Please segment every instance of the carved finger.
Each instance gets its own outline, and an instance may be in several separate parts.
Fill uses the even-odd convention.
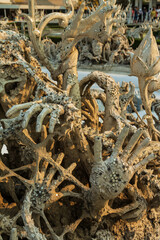
[[[136,133],[132,136],[129,142],[124,150],[123,155],[123,160],[125,161],[128,157],[129,153],[133,150],[138,141],[142,135],[143,134],[143,130],[142,129],[138,129]]]
[[[0,122],[0,141],[2,141],[3,137],[3,130],[4,132],[2,124]]]
[[[54,132],[54,128],[58,120],[58,112],[57,111],[53,111],[51,114],[51,116],[49,124],[49,133],[53,133]]]
[[[83,101],[86,106],[88,109],[91,116],[94,117],[95,114],[94,113],[95,111],[93,110],[95,110],[91,104],[90,100],[86,99],[83,100],[85,101]]]
[[[132,211],[134,209],[138,208],[139,205],[137,201],[132,203],[131,203],[123,207],[119,208],[114,208],[116,209],[109,207],[111,206],[107,206],[107,215],[108,213],[112,214],[117,215],[121,217],[123,216],[130,211]]]
[[[43,121],[46,116],[51,113],[52,110],[51,109],[46,107],[46,109],[45,107],[39,115],[38,114],[36,125],[36,132],[41,132],[42,128]]]
[[[17,228],[16,230],[16,228],[12,228],[10,236],[10,240],[18,240]]]
[[[96,136],[94,139],[94,161],[95,163],[102,162],[102,138],[100,136]]]
[[[41,135],[41,142],[44,141],[47,137],[47,130],[45,125],[42,126]]]
[[[147,207],[145,199],[141,197],[140,197],[135,201],[137,202],[134,202],[131,209],[123,215],[122,214],[122,219],[124,219],[131,222],[131,221],[133,222],[134,221],[138,221],[143,215],[143,214]]]
[[[136,159],[137,159],[140,153],[147,147],[151,140],[150,138],[146,138],[146,139],[142,141],[139,145],[133,152],[130,158],[129,157],[128,163],[129,165],[133,165],[133,164],[135,160]]]
[[[42,165],[39,167],[39,171],[38,178],[39,183],[42,184],[43,181],[48,167],[49,163],[47,161],[43,161]]]
[[[16,105],[9,109],[6,113],[6,117],[11,117],[12,116],[21,110],[23,110],[29,108],[35,104],[37,103],[41,103],[43,101],[41,100],[38,101],[25,103],[23,104]]]
[[[119,152],[120,151],[125,140],[129,132],[129,127],[127,126],[125,126],[119,135],[117,140],[115,146],[114,150],[111,156],[112,158],[116,158],[118,156]]]
[[[131,211],[132,212],[127,213],[124,215],[122,217],[123,220],[127,220],[129,222],[137,222],[143,215],[145,208],[141,208],[143,207],[141,206],[136,209]]]
[[[155,154],[151,154],[145,158],[141,161],[135,165],[133,167],[134,172],[135,172],[140,169],[144,166],[148,164],[148,163],[156,158]]]
[[[59,116],[63,114],[64,113],[64,109],[63,108],[59,108],[61,109],[56,110],[51,113],[51,116],[49,124],[49,133],[53,133],[54,132],[54,128],[56,124],[57,122],[58,124],[59,119],[58,121]]]
[[[31,108],[26,111],[23,122],[22,123],[22,127],[25,129],[27,126],[31,117],[37,112],[41,111],[41,106],[38,104],[34,104]]]

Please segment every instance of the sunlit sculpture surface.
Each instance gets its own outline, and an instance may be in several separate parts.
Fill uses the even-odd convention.
[[[29,22],[28,26],[31,40],[41,63],[50,71],[52,79],[42,72],[39,62],[31,55],[29,40],[13,31],[0,31],[0,104],[1,124],[0,128],[1,148],[5,145],[9,153],[1,154],[0,165],[0,232],[2,240],[8,237],[12,240],[23,239],[43,240],[48,239],[58,240],[69,239],[107,239],[107,235],[112,239],[121,232],[120,238],[126,236],[126,226],[130,235],[134,227],[131,222],[138,223],[142,230],[142,239],[152,234],[154,238],[159,232],[158,220],[160,213],[159,151],[160,147],[159,138],[159,119],[153,118],[151,111],[151,94],[159,88],[159,56],[156,43],[151,30],[131,57],[131,66],[132,74],[139,77],[139,87],[147,121],[140,117],[133,103],[134,92],[135,88],[133,84],[123,83],[121,87],[109,75],[96,71],[87,76],[79,83],[77,76],[77,65],[78,53],[76,47],[77,42],[87,35],[95,40],[100,35],[94,30],[99,29],[99,23],[107,19],[104,17],[116,7],[115,1],[102,2],[99,8],[87,18],[83,19],[84,2],[74,19],[68,27],[68,20],[73,16],[73,6],[69,0],[68,5],[72,10],[68,14],[53,13],[44,17],[37,28],[34,23],[34,13],[32,4],[30,17],[25,15]],[[60,24],[67,27],[62,36],[62,42],[55,46],[56,59],[50,59],[45,53],[41,35],[46,24],[53,19],[59,19]],[[126,111],[129,105],[137,114],[137,118]],[[91,88],[95,82],[102,89],[97,91]],[[104,111],[99,109],[98,100],[104,107]],[[154,219],[154,225],[149,225],[150,219]],[[147,232],[145,226],[151,226]]]

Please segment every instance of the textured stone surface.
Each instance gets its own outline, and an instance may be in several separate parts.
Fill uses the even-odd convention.
[[[139,88],[146,115],[143,119],[139,116],[133,101],[135,88],[133,84],[123,82],[120,87],[112,77],[102,72],[94,71],[79,82],[77,76],[77,61],[78,53],[75,47],[77,34],[84,27],[83,31],[93,37],[95,33],[92,28],[96,29],[103,18],[118,7],[113,0],[108,2],[101,1],[101,6],[89,18],[88,26],[83,18],[84,4],[80,8],[78,14],[66,30],[59,48],[59,54],[57,58],[61,57],[58,68],[44,53],[39,35],[49,20],[57,18],[56,12],[47,16],[39,26],[40,30],[35,28],[34,19],[28,16],[31,40],[41,62],[48,67],[51,73],[51,78],[42,72],[39,63],[31,54],[29,41],[25,37],[10,31],[0,31],[0,65],[1,77],[0,112],[1,116],[0,125],[0,141],[1,150],[5,143],[8,152],[0,155],[0,234],[2,239],[27,239],[41,240],[50,239],[57,240],[70,239],[75,240],[94,239],[98,240],[115,239],[158,239],[159,235],[160,180],[159,161],[160,157],[159,128],[159,121],[150,114],[151,109],[151,95],[154,91],[159,89],[158,75],[159,63],[154,39],[151,30],[148,34],[149,38],[143,41],[133,57],[131,64],[132,72],[139,77]],[[68,14],[58,14],[60,24],[66,27],[73,12],[69,10]],[[129,105],[137,116],[136,118],[126,110]],[[104,111],[99,110],[98,101],[103,105]],[[143,68],[138,69],[138,60],[142,63]],[[90,88],[96,83],[100,90]],[[144,46],[150,50],[146,55]],[[74,94],[79,93],[77,100]],[[81,25],[77,26],[78,21]]]

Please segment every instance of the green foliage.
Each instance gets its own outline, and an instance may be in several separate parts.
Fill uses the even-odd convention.
[[[117,0],[117,4],[121,4],[123,8],[127,7],[127,6],[129,3],[129,1],[127,0]]]

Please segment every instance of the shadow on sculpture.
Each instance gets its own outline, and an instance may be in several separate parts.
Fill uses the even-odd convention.
[[[100,33],[95,31],[108,15],[118,8],[114,1],[102,2],[99,8],[87,18],[83,19],[84,3],[80,7],[79,11],[62,36],[62,42],[52,50],[56,51],[55,59],[47,58],[41,40],[42,31],[48,22],[54,19],[59,19],[60,24],[66,27],[69,19],[73,16],[73,6],[69,0],[72,11],[65,14],[59,13],[53,13],[44,17],[38,27],[34,26],[33,11],[30,17],[26,16],[31,40],[41,63],[50,71],[52,79],[42,72],[39,63],[31,54],[29,41],[23,36],[11,31],[0,31],[0,49],[1,53],[0,62],[1,83],[0,87],[1,141],[1,150],[5,143],[8,153],[1,153],[0,166],[0,230],[1,238],[19,239],[52,239],[56,240],[71,239],[84,239],[88,237],[95,239],[100,239],[100,235],[111,236],[113,222],[122,225],[128,222],[135,222],[144,217],[149,221],[149,212],[159,208],[159,151],[160,147],[158,125],[159,119],[155,120],[152,115],[151,108],[151,94],[159,88],[159,56],[156,43],[151,30],[141,44],[132,57],[131,64],[132,74],[139,77],[139,87],[147,121],[141,118],[133,103],[134,87],[133,83],[123,83],[121,87],[109,75],[96,71],[87,76],[79,83],[77,76],[77,65],[78,53],[75,47],[78,41],[87,35],[91,38],[98,39]],[[127,111],[128,104],[137,114],[137,118]],[[94,83],[101,87],[100,92],[91,88]],[[149,230],[156,233],[158,229],[156,224]],[[98,101],[104,106],[104,112],[99,108]],[[104,234],[106,227],[108,232]]]

